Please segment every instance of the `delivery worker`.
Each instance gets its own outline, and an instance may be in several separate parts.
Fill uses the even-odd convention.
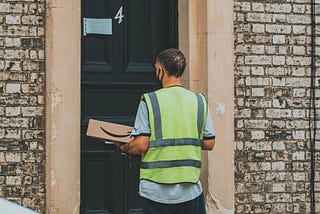
[[[144,94],[139,105],[135,121],[133,133],[134,139],[127,144],[115,143],[120,151],[127,154],[139,154],[142,156],[140,166],[140,178],[139,193],[141,197],[141,205],[145,214],[200,214],[205,213],[205,206],[204,197],[201,184],[199,179],[201,166],[201,150],[212,150],[215,143],[215,135],[213,125],[207,103],[203,95],[194,93],[184,88],[181,82],[181,77],[186,66],[186,60],[182,52],[176,49],[166,49],[157,56],[155,65],[156,77],[161,83],[163,88],[153,92]]]

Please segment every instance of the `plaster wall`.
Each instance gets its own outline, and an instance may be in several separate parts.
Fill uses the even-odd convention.
[[[209,192],[214,194],[222,202],[223,206],[229,209],[233,209],[234,199],[233,201],[234,193],[234,99],[234,67],[233,69],[234,62],[233,45],[234,41],[233,34],[233,0],[207,0],[208,28],[208,102],[211,109],[215,124],[216,136],[216,146],[213,152],[208,153],[208,163],[209,161],[208,174]]]
[[[46,30],[46,112],[47,167],[46,170],[47,180],[47,213],[79,213],[80,197],[80,49],[80,37],[81,33],[80,22],[80,1],[74,0],[48,0],[47,5]]]
[[[233,88],[234,72],[233,66],[234,62],[233,45],[233,1],[229,0],[218,0],[208,1],[204,0],[196,1],[188,0],[188,21],[180,20],[180,28],[187,26],[184,31],[188,30],[188,40],[182,37],[186,34],[181,34],[181,29],[179,35],[180,46],[182,50],[186,50],[189,64],[187,73],[189,82],[189,86],[192,91],[204,93],[207,96],[208,102],[215,125],[216,139],[216,145],[213,151],[209,152],[203,152],[203,167],[201,179],[207,199],[208,210],[213,213],[233,213],[234,199],[234,118]],[[180,18],[185,11],[179,11]]]

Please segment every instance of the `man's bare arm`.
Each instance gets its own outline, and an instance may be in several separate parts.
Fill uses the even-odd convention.
[[[138,136],[133,139],[133,140],[126,144],[115,142],[115,144],[121,152],[123,152],[127,154],[141,154],[147,151],[148,149],[150,137],[148,136]]]
[[[215,139],[211,139],[207,140],[203,140],[202,150],[207,150],[211,151],[214,147],[215,143]]]

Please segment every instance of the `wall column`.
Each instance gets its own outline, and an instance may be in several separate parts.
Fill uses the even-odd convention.
[[[81,34],[80,1],[76,0],[47,0],[47,6],[46,29],[46,152],[47,156],[46,161],[47,211],[46,213],[50,214],[57,213],[79,213],[80,199],[80,42]]]
[[[208,101],[214,118],[216,134],[216,146],[213,152],[208,153],[208,159],[209,165],[208,169],[209,179],[208,177],[209,191],[213,197],[221,201],[221,205],[229,210],[233,209],[234,201],[234,113],[234,55],[233,18],[233,0],[207,0],[208,28]]]
[[[201,180],[206,194],[210,213],[233,213],[234,201],[234,112],[233,93],[234,89],[234,62],[233,46],[234,42],[233,37],[233,0],[201,0],[197,1],[189,0],[184,0],[179,6],[179,25],[184,24],[179,29],[180,47],[186,54],[188,62],[188,70],[184,79],[189,81],[185,85],[189,87],[192,91],[204,93],[207,97],[211,112],[214,121],[216,134],[216,145],[213,151],[203,153],[203,167]],[[185,12],[181,9],[189,9]],[[187,15],[188,19],[182,18]],[[187,41],[184,37],[188,37]]]

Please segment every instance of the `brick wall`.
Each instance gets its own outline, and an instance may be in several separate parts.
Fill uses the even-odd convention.
[[[0,198],[6,198],[34,209],[43,212],[45,207],[45,139],[44,131],[45,127],[44,108],[45,95],[44,56],[44,34],[45,12],[45,4],[44,0],[0,0]]]
[[[236,141],[235,152],[235,203],[236,213],[310,213],[310,181],[310,167],[309,112],[311,60],[310,54],[311,46],[311,31],[310,0],[236,0],[234,5],[235,49],[235,137]],[[320,213],[320,174],[319,151],[316,160],[316,213]],[[317,32],[317,94],[316,105],[319,113],[320,101],[319,80],[320,28],[318,23]],[[320,148],[320,133],[318,132],[316,148]],[[316,13],[320,14],[320,1],[317,1]],[[319,22],[319,14],[316,20]]]
[[[309,108],[311,63],[310,52],[311,35],[310,0],[234,0],[235,23],[235,137],[236,141],[235,158],[235,205],[236,213],[310,213],[309,179],[310,175]],[[45,0],[0,0],[0,197],[12,200],[41,212],[45,210],[45,127],[44,102],[45,98],[44,47]],[[316,159],[316,210],[320,214],[320,168],[318,151]],[[317,32],[317,87],[316,94],[318,99],[316,103],[318,110],[320,105],[319,78],[320,28],[318,23]],[[320,1],[316,0],[317,4],[316,14],[320,14]],[[316,149],[320,148],[318,131]]]

